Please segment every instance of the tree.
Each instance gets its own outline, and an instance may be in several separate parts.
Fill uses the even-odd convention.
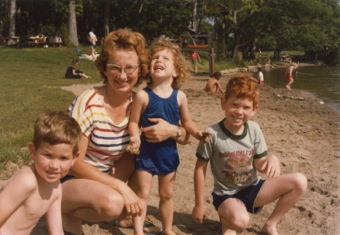
[[[68,23],[69,29],[69,44],[76,46],[80,45],[79,44],[78,39],[77,27],[76,14],[76,7],[75,0],[68,0],[69,8],[69,25]]]
[[[9,31],[8,33],[9,39],[8,43],[10,44],[13,37],[14,38],[15,36],[15,27],[16,23],[15,19],[16,13],[16,0],[10,0],[9,17]]]

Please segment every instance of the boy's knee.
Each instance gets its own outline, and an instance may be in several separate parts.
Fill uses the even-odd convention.
[[[233,215],[229,216],[223,220],[222,221],[223,224],[224,220],[227,224],[226,225],[227,227],[231,227],[234,230],[238,231],[242,231],[248,227],[250,220],[250,218],[249,213],[245,212],[247,213],[237,213]]]
[[[241,215],[236,218],[236,220],[234,220],[234,223],[238,229],[237,230],[237,231],[241,231],[247,228],[249,224],[250,218],[249,214],[247,213],[242,213]]]
[[[295,173],[295,175],[296,189],[298,189],[303,194],[307,189],[307,184],[308,186],[307,179],[302,173]]]

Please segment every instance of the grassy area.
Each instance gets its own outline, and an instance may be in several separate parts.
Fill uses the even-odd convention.
[[[68,65],[72,59],[78,58],[74,48],[67,47],[51,48],[26,48],[20,49],[14,48],[0,47],[0,113],[1,111],[0,119],[1,123],[0,130],[0,172],[8,161],[27,163],[29,159],[27,147],[32,138],[34,121],[40,112],[47,109],[56,110],[67,110],[68,106],[75,96],[69,92],[59,89],[60,86],[65,86],[77,83],[90,83],[102,81],[92,61],[81,60],[79,64],[79,69],[84,71],[93,78],[91,79],[64,79],[64,74]],[[89,54],[89,47],[81,48],[85,53]]]

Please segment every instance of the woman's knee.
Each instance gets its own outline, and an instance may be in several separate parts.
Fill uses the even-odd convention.
[[[118,217],[122,212],[124,208],[124,200],[122,196],[118,193],[117,192],[113,193],[108,193],[104,195],[102,199],[96,201],[100,203],[96,206],[97,213],[101,215],[107,219],[109,221],[114,219]]]

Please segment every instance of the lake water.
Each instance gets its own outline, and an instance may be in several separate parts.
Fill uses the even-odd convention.
[[[292,89],[302,89],[310,92],[317,96],[321,100],[326,104],[340,112],[340,66],[306,66],[304,67],[300,66],[297,70],[293,72],[294,82],[292,85]],[[288,81],[284,75],[286,68],[279,68],[275,69],[271,69],[270,71],[264,71],[264,77],[265,83],[275,87],[285,88],[285,86]]]

